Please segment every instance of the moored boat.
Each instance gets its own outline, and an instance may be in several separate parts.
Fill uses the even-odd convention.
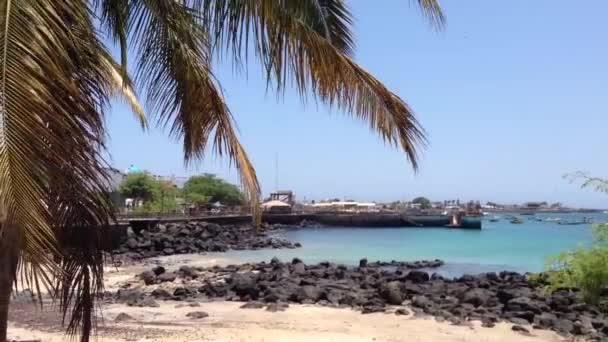
[[[525,222],[522,219],[515,217],[512,219],[511,219],[510,223],[513,224],[522,224]]]

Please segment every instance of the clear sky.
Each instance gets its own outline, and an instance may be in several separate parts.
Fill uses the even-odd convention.
[[[216,72],[238,124],[242,141],[256,166],[264,195],[275,189],[275,154],[279,161],[279,188],[294,190],[299,198],[308,200],[334,197],[381,201],[402,200],[424,195],[434,200],[451,199],[514,202],[533,200],[559,201],[571,205],[608,208],[608,197],[569,184],[561,175],[581,169],[599,176],[608,176],[607,140],[608,116],[608,21],[608,0],[573,1],[559,0],[443,0],[448,22],[444,32],[436,32],[427,25],[416,8],[404,0],[349,0],[356,19],[357,60],[411,105],[428,134],[430,145],[422,154],[420,171],[415,175],[399,151],[386,145],[363,124],[313,102],[305,106],[293,91],[288,91],[283,99],[277,102],[275,94],[266,93],[261,71],[253,62],[246,78],[232,73],[231,65],[218,65]],[[112,163],[121,170],[132,164],[157,174],[184,176],[202,172],[212,172],[235,182],[236,172],[228,168],[227,162],[210,156],[193,169],[184,169],[180,143],[168,139],[167,133],[155,128],[143,134],[129,112],[123,105],[115,105],[108,120]]]

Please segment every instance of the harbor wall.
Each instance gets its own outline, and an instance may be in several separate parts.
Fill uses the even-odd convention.
[[[389,213],[308,213],[306,214],[264,214],[262,218],[263,222],[268,224],[299,225],[304,221],[315,222],[324,226],[335,227],[359,227],[363,228],[386,227],[402,228],[417,227],[460,229],[481,229],[481,218],[464,217],[461,225],[457,227],[448,227],[450,223],[450,217],[446,215],[426,216],[411,216]],[[252,222],[252,215],[225,215],[223,216],[183,217],[157,217],[124,219],[110,228],[110,237],[112,248],[116,247],[126,240],[129,227],[137,233],[143,230],[148,230],[160,223],[175,223],[195,221],[203,221],[222,225],[247,224]]]

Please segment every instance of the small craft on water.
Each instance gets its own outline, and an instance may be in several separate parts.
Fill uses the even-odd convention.
[[[515,217],[512,219],[511,219],[510,223],[513,224],[522,224],[525,222],[522,219]]]
[[[559,221],[558,224],[561,225],[583,225],[592,223],[592,219],[584,217],[582,221]]]

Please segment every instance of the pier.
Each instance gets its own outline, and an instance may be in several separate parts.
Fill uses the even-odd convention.
[[[297,225],[304,221],[315,222],[325,226],[336,227],[344,226],[349,227],[392,227],[396,228],[427,227],[458,229],[482,229],[480,217],[459,217],[454,223],[452,215],[437,215],[427,216],[407,215],[395,213],[306,213],[284,214],[271,214],[265,213],[262,217],[263,223],[272,224]],[[130,225],[134,231],[139,231],[148,229],[159,223],[173,223],[195,221],[203,221],[221,224],[246,224],[252,221],[251,215],[220,215],[216,216],[193,216],[127,218],[121,219],[119,225],[124,226]]]

